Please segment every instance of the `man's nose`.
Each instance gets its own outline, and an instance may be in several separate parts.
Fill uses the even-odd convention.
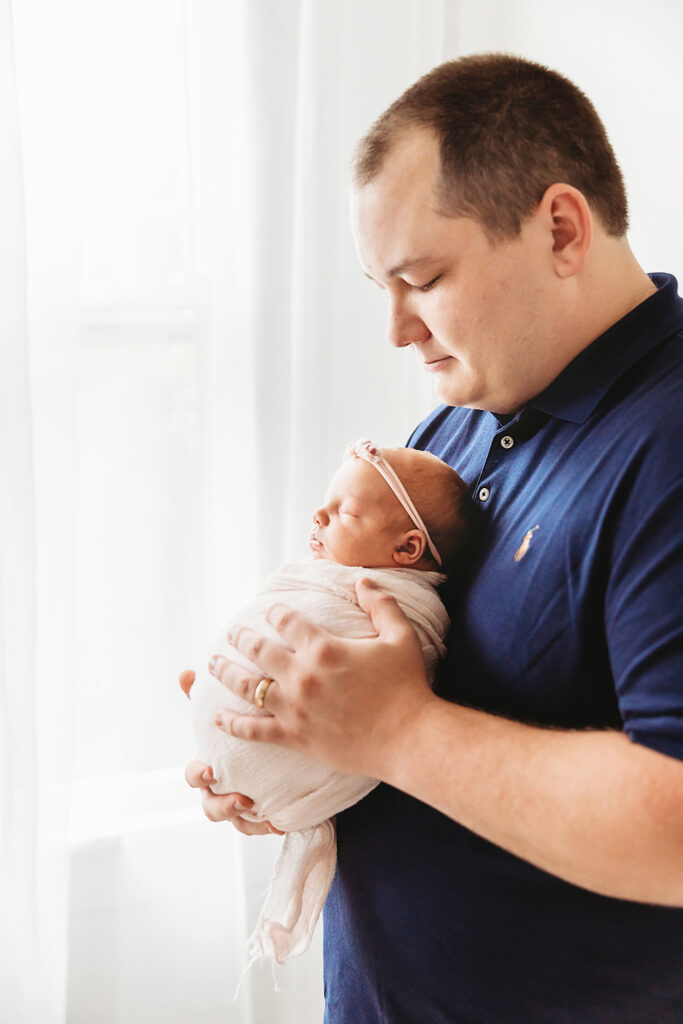
[[[397,304],[393,304],[390,309],[387,325],[387,337],[391,345],[399,348],[428,340],[431,335],[430,330],[421,318],[404,306]]]

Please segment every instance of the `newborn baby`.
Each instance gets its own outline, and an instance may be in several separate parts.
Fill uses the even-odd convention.
[[[314,512],[309,544],[313,558],[286,565],[268,579],[262,592],[233,619],[282,644],[282,640],[264,617],[273,603],[289,605],[338,637],[359,638],[375,635],[370,619],[358,604],[354,584],[367,577],[395,598],[417,632],[430,680],[445,649],[443,642],[450,621],[436,590],[466,543],[469,503],[467,488],[455,471],[431,454],[411,449],[381,449],[364,439],[350,446],[340,469],[334,475],[323,505]],[[262,678],[256,691],[256,705],[248,704],[221,685],[211,674],[200,673],[190,691],[198,759],[211,766],[216,782],[211,785],[213,793],[245,792],[255,803],[243,817],[268,822],[286,833],[278,863],[251,945],[252,957],[270,955],[279,963],[307,949],[333,877],[336,860],[336,835],[331,817],[362,798],[377,784],[375,780],[342,774],[299,753],[274,745],[254,744],[232,737],[217,726],[215,716],[225,709],[242,714],[266,714],[264,703],[270,681]],[[258,675],[259,669],[228,643],[223,635],[214,650]]]

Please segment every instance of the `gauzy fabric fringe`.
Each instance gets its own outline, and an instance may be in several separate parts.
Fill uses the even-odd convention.
[[[249,962],[269,957],[280,963],[305,951],[309,946],[335,871],[336,857],[336,833],[333,821],[328,819],[313,828],[286,833],[260,916],[249,946]]]

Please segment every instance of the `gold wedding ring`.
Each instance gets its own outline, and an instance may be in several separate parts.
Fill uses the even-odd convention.
[[[254,694],[254,699],[253,701],[254,705],[261,709],[264,709],[264,702],[267,691],[274,679],[267,677],[262,677],[257,684]]]

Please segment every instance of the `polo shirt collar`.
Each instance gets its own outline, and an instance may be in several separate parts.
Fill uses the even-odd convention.
[[[650,278],[658,289],[579,353],[541,394],[529,402],[528,406],[548,415],[579,424],[587,419],[615,381],[657,345],[678,330],[683,330],[683,300],[679,298],[677,281],[672,275],[652,274]]]

